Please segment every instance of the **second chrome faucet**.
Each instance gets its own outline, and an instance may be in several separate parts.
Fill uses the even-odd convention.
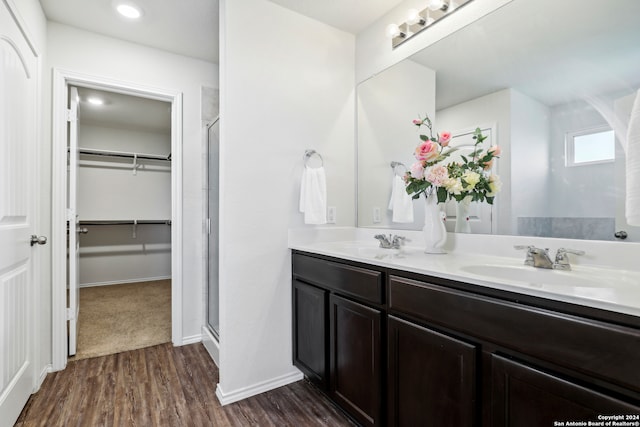
[[[549,249],[538,248],[532,245],[517,245],[513,248],[520,250],[527,250],[526,257],[524,264],[538,268],[564,270],[565,271],[571,270],[568,255],[569,253],[577,255],[584,255],[585,251],[571,249],[559,248],[556,253],[555,260],[552,262],[549,255]]]

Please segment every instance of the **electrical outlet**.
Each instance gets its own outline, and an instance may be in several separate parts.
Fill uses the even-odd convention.
[[[327,210],[327,223],[331,224],[335,224],[336,222],[336,207],[334,206],[329,206]]]
[[[380,223],[381,221],[381,212],[380,207],[374,207],[373,210],[373,222],[376,223]]]

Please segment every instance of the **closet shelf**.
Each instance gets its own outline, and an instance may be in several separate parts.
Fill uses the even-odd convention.
[[[131,225],[154,224],[158,224],[171,225],[171,220],[80,220],[78,225],[91,225],[95,226],[104,225]]]
[[[152,160],[167,161],[171,161],[171,154],[166,156],[162,155],[149,154],[118,151],[105,150],[88,148],[78,148],[78,153],[88,155],[105,156],[127,158],[137,159]]]

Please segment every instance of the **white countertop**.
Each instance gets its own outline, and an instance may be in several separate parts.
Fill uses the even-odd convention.
[[[640,271],[635,269],[598,265],[596,257],[591,256],[590,262],[572,262],[572,271],[562,271],[536,268],[524,265],[524,253],[513,250],[513,245],[537,239],[531,238],[518,238],[505,240],[504,236],[484,236],[491,241],[479,245],[482,249],[491,246],[495,254],[485,255],[486,250],[478,251],[478,242],[470,242],[474,237],[451,237],[458,249],[450,246],[447,254],[427,254],[419,247],[420,235],[404,231],[396,234],[411,235],[412,241],[401,251],[380,249],[370,233],[360,231],[334,230],[329,233],[315,233],[311,238],[290,233],[289,247],[293,249],[410,272],[433,276],[513,292],[632,315],[640,317]],[[559,240],[558,244],[566,247],[587,246],[592,254],[600,249],[590,243],[571,241],[569,246]],[[605,245],[604,251],[611,252],[611,248]],[[465,252],[461,245],[470,250]],[[505,251],[512,256],[504,256]],[[509,248],[499,248],[505,245]]]

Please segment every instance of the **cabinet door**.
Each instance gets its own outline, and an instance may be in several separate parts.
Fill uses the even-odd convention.
[[[361,424],[365,426],[376,426],[381,424],[381,368],[380,364],[381,346],[381,312],[377,310],[332,294],[330,298],[330,370],[331,374],[330,391],[331,398]]]
[[[312,381],[326,391],[328,383],[327,361],[327,291],[293,280],[293,354],[294,364]]]
[[[621,401],[517,362],[493,354],[491,358],[492,378],[492,426],[527,427],[560,425],[553,422],[579,421],[578,422],[598,421],[598,415],[621,415],[640,414],[640,408]]]
[[[452,426],[471,426],[480,424],[477,420],[476,381],[477,348],[473,345],[389,315],[388,322],[388,426],[427,426],[431,425]]]

